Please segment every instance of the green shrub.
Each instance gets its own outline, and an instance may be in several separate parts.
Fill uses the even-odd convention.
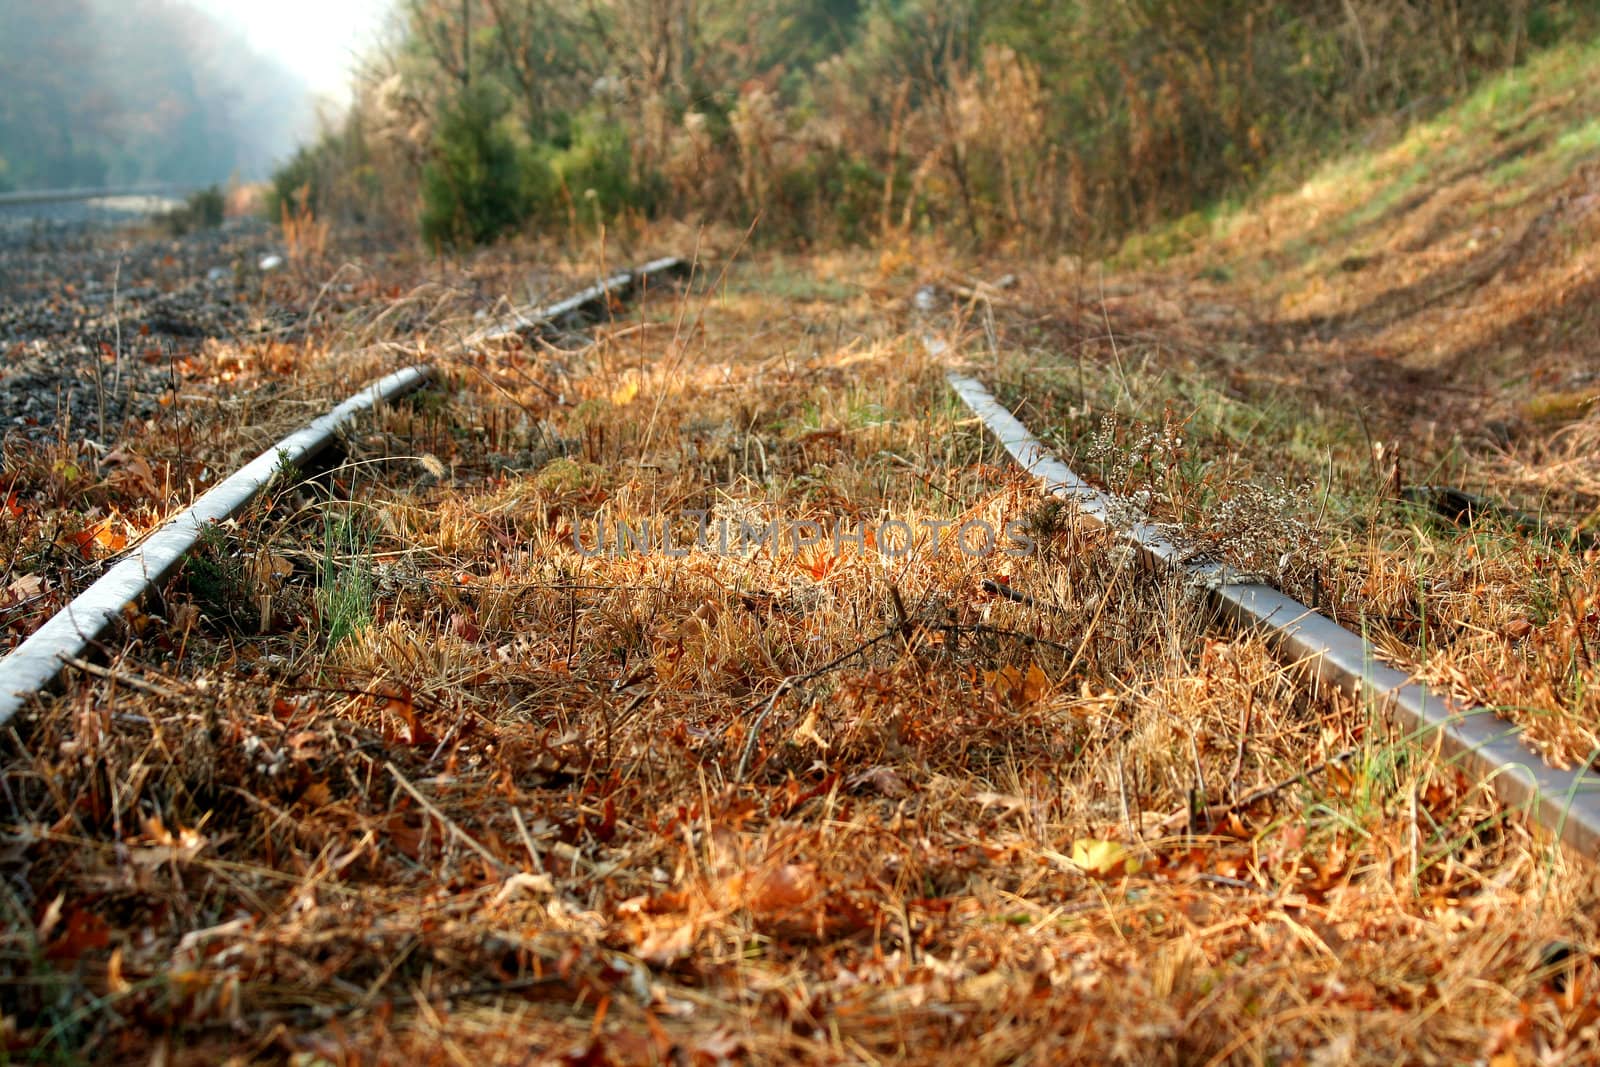
[[[203,612],[216,624],[249,633],[259,631],[259,619],[243,545],[226,527],[209,523],[202,530],[184,565],[182,575],[184,587]]]
[[[169,232],[176,236],[220,226],[224,220],[225,208],[225,198],[221,189],[214,185],[190,194],[183,205],[175,208],[164,215],[163,220]]]
[[[273,173],[264,206],[269,219],[275,221],[281,219],[286,211],[291,215],[308,207],[314,212],[320,212],[321,174],[321,160],[324,144],[320,143],[300,147],[293,156]]]
[[[636,180],[627,130],[617,123],[581,115],[573,118],[562,135],[551,143],[543,154],[551,179],[542,200],[551,215],[568,210],[564,197],[571,197],[570,207],[579,224],[590,228],[613,219],[627,208],[652,213],[660,196],[653,183]]]
[[[489,243],[526,223],[544,183],[538,162],[528,153],[521,151],[505,122],[506,107],[485,87],[466,90],[443,112],[434,136],[433,157],[423,169],[421,229],[423,239],[430,245],[458,247]]]

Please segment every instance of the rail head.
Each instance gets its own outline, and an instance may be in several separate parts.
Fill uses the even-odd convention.
[[[690,267],[686,261],[676,255],[656,259],[629,270],[620,271],[558,302],[536,309],[515,309],[501,321],[474,334],[469,339],[469,344],[481,344],[539,331],[578,315],[590,314],[603,307],[609,297],[623,294],[657,279],[686,273]]]

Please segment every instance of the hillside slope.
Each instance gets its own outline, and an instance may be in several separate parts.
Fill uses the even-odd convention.
[[[1592,79],[1600,44],[1548,51],[1383,146],[1330,162],[1301,186],[1131,241],[1113,267],[1002,265],[1026,278],[1016,292],[993,300],[1001,356],[985,369],[1031,426],[1047,431],[1079,470],[1194,532],[1205,549],[1372,634],[1395,663],[1527,727],[1530,740],[1561,765],[1591,764],[1600,748],[1600,700],[1595,699],[1589,648],[1600,635],[1600,556],[1593,527],[1600,518],[1600,343],[1596,337],[1600,244],[1600,88]]]
[[[1597,391],[1596,294],[1600,253],[1600,86],[1593,79],[1600,45],[1558,48],[1487,84],[1462,103],[1415,127],[1387,148],[1335,161],[1296,189],[1226,214],[1169,269],[1222,280],[1217,296],[1246,310],[1259,345],[1331,361],[1382,361],[1393,372],[1378,381],[1472,398],[1472,415],[1528,437],[1587,411]]]

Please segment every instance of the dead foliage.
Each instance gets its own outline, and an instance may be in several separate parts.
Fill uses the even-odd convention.
[[[1354,705],[1316,700],[1254,640],[1205,632],[1178,590],[1157,583],[1041,501],[950,402],[939,367],[898,319],[904,266],[839,257],[742,265],[575,338],[511,343],[463,354],[440,389],[385,414],[323,482],[293,480],[227,537],[248,621],[216,610],[178,582],[107,660],[17,722],[6,743],[6,1040],[13,1053],[210,1063],[228,1056],[343,1062],[423,1057],[461,1062],[1358,1062],[1577,1059],[1596,1054],[1595,876]],[[676,521],[693,511],[736,524],[781,520],[1023,523],[1039,551],[966,555],[928,534],[902,555],[893,539],[670,553],[659,546],[589,554],[598,518]]]

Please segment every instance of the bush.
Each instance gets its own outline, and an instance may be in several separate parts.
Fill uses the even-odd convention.
[[[834,222],[841,240],[858,244],[867,243],[878,236],[877,227],[879,220],[876,213],[880,210],[885,177],[880,171],[862,160],[843,160],[832,169],[826,185]],[[907,191],[903,180],[895,182],[896,192],[903,198]]]
[[[568,210],[566,198],[570,196],[570,207],[579,225],[593,227],[614,218],[626,208],[651,213],[660,194],[652,183],[636,181],[633,173],[632,154],[627,131],[614,122],[580,116],[573,119],[565,135],[543,153],[550,179],[543,200],[552,216],[558,207],[557,198],[561,198],[560,210]]]
[[[286,212],[291,215],[304,210],[320,213],[321,177],[320,155],[322,147],[322,143],[300,147],[293,156],[273,173],[270,188],[264,204],[269,220],[278,221]]]
[[[223,223],[225,211],[225,198],[221,189],[214,185],[189,195],[183,205],[168,212],[162,218],[169,232],[175,237],[200,230],[216,228]]]
[[[531,216],[535,197],[544,183],[538,162],[520,149],[504,121],[506,107],[486,88],[467,89],[445,110],[435,131],[432,158],[423,169],[421,235],[429,245],[459,247],[488,243],[523,225]]]
[[[274,182],[279,204],[308,187],[317,213],[412,227],[420,212],[425,239],[436,246],[486,242],[530,220],[579,229],[666,212],[743,224],[760,214],[759,238],[784,242],[865,241],[918,227],[966,239],[1114,250],[1127,235],[1237,196],[1378,122],[1417,118],[1481,76],[1557,39],[1588,32],[1596,24],[1597,0],[1328,0],[1299,4],[1230,0],[1105,0],[791,0],[781,16],[749,21],[733,0],[677,5],[672,19],[645,18],[636,4],[580,4],[532,4],[476,5],[410,4],[405,63],[388,79],[365,87],[345,125],[288,163]],[[462,92],[450,42],[477,33],[490,47],[474,51],[474,91]],[[581,43],[593,30],[616,46],[591,50]],[[740,48],[693,46],[739,39]],[[631,56],[660,57],[637,70]]]

